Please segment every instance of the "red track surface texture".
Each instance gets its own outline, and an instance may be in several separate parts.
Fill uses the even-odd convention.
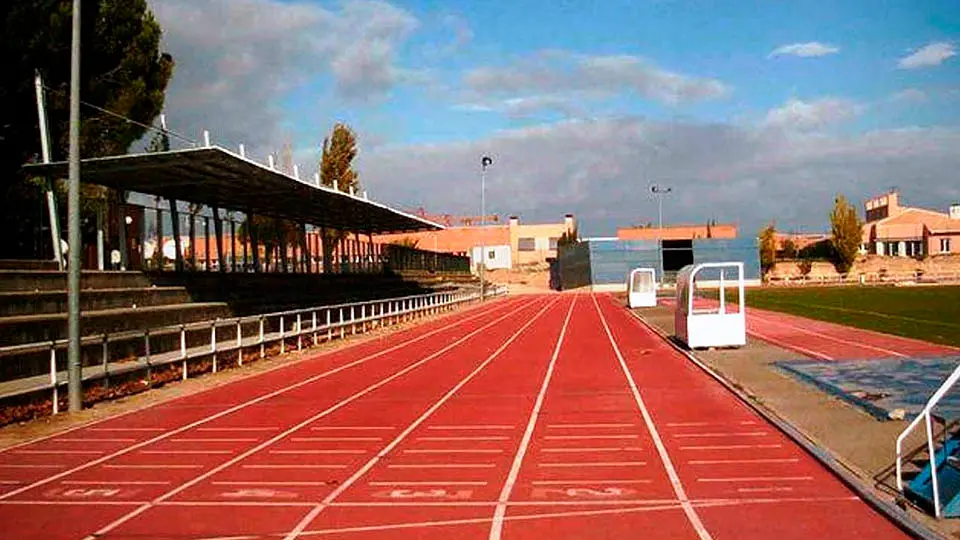
[[[895,538],[902,534],[787,438],[604,295],[554,295],[503,300],[259,376],[92,425],[0,453],[0,538],[196,539],[379,538],[471,539],[648,538],[732,539],[769,538]]]

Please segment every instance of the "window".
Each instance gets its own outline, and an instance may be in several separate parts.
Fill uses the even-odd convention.
[[[518,238],[518,251],[535,251],[535,238]]]
[[[549,240],[549,249],[552,250],[557,250],[558,248],[558,244],[559,238],[557,237],[550,237]]]
[[[889,256],[899,256],[899,242],[886,242],[885,254]]]
[[[493,260],[497,259],[496,258],[496,253],[494,250],[490,250],[488,253],[488,259]]]
[[[940,241],[940,253],[951,253],[951,238],[941,238]]]

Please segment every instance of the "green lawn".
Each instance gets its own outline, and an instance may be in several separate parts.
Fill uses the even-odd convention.
[[[960,346],[960,286],[888,287],[853,287],[767,288],[747,290],[747,302],[748,306],[858,327],[947,345]],[[736,298],[736,289],[728,293],[728,299]]]

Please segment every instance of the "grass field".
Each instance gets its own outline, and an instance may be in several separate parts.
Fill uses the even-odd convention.
[[[913,338],[946,345],[960,346],[960,286],[925,286],[921,287],[845,287],[773,288],[751,289],[747,292],[747,306],[791,314]],[[736,294],[735,289],[728,294],[728,298],[735,298]]]

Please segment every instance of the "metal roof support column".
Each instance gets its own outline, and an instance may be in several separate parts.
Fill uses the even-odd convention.
[[[301,245],[301,259],[302,269],[304,273],[311,273],[310,258],[310,251],[308,243],[307,231],[305,222],[301,222],[300,225],[299,233]]]
[[[251,249],[253,257],[254,269],[254,273],[260,273],[261,269],[258,245],[258,232],[254,224],[254,213],[252,208],[247,211],[247,228],[249,232]]]
[[[127,211],[125,202],[126,196],[124,191],[117,191],[118,200],[117,207],[118,211],[116,216],[118,231],[118,238],[120,254],[120,260],[121,270],[127,270],[130,266],[128,250],[127,229],[126,215]]]
[[[224,259],[223,239],[222,235],[223,229],[222,221],[220,215],[220,209],[214,205],[212,208],[215,233],[215,242],[217,250],[217,255],[218,271],[222,273],[226,271],[226,267]]]
[[[249,236],[250,225],[249,219],[248,219],[246,228],[248,237],[243,239],[243,258],[242,271],[247,273],[247,267],[249,259],[249,244],[248,240]]]
[[[229,216],[230,222],[230,247],[229,251],[231,260],[231,271],[236,273],[237,269],[236,236],[236,223],[234,220],[232,215]]]
[[[362,259],[360,238],[358,232],[354,232],[354,241],[353,245],[354,251],[354,259],[356,262],[356,271],[361,274],[364,270],[364,267]]]
[[[204,215],[204,232],[205,254],[205,270],[209,272],[212,267],[212,255],[210,237],[210,224],[211,218]]]
[[[172,230],[174,238],[175,256],[175,270],[182,273],[184,269],[182,249],[180,234],[180,227],[179,216],[176,199],[169,198],[170,209],[171,213]]]

